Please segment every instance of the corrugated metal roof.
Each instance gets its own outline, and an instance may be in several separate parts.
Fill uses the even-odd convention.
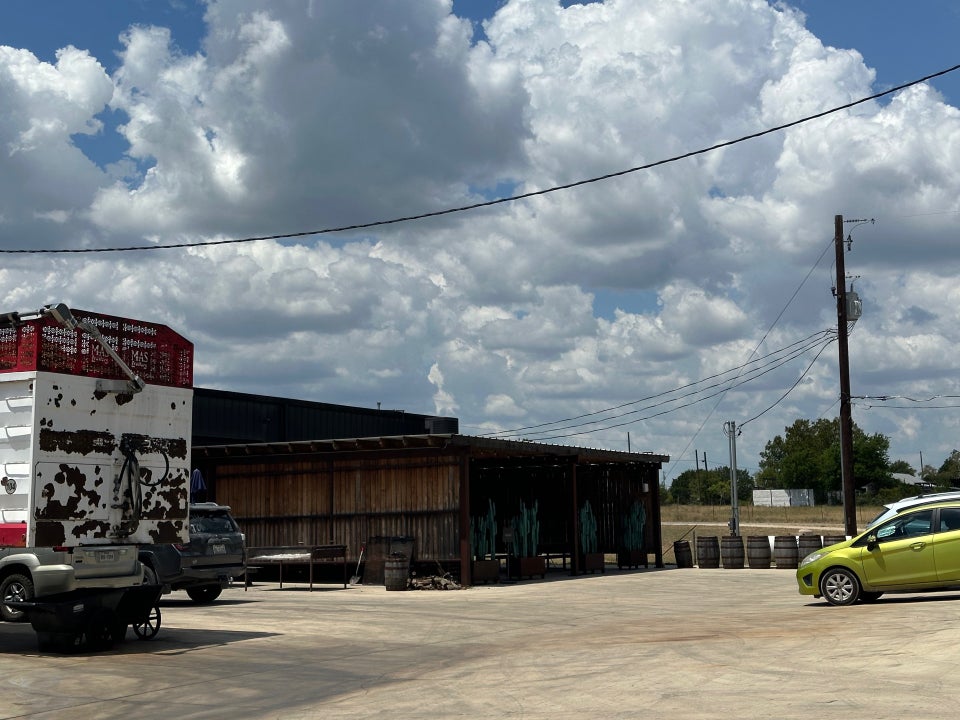
[[[669,461],[669,456],[650,453],[629,452],[461,435],[457,434],[422,434],[357,438],[215,445],[194,447],[192,452],[204,457],[247,457],[261,455],[334,453],[393,450],[448,449],[478,457],[576,457],[579,462],[604,462],[662,464]]]

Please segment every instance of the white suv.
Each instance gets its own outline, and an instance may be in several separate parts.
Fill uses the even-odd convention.
[[[884,510],[865,525],[865,530],[870,528],[893,517],[906,508],[910,508],[925,504],[957,499],[960,499],[960,491],[949,491],[945,492],[932,493],[904,498],[895,502],[884,505]]]

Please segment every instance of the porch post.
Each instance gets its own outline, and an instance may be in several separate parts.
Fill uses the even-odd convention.
[[[460,573],[461,585],[466,586],[472,585],[472,575],[470,525],[471,512],[470,505],[470,479],[469,475],[470,457],[466,453],[461,456],[459,466],[459,505],[460,509],[459,522]]]
[[[579,554],[578,549],[578,541],[580,533],[580,525],[578,509],[578,484],[577,471],[578,459],[575,455],[571,461],[571,480],[572,520],[573,535],[571,545],[572,552],[571,567],[571,575],[577,575],[581,571]]]

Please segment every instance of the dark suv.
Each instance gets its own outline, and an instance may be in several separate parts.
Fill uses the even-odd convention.
[[[145,583],[169,586],[171,590],[184,590],[195,603],[208,603],[214,601],[232,580],[242,578],[245,568],[245,556],[244,537],[230,513],[230,508],[210,502],[191,504],[189,513],[190,527],[190,539],[188,544],[141,546],[138,559],[144,564]]]

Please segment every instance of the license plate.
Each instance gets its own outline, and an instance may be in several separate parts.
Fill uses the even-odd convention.
[[[218,544],[212,544],[212,554],[226,554],[226,548],[225,544],[220,543]]]
[[[115,563],[117,560],[117,552],[114,550],[101,550],[96,552],[96,561],[99,563]]]

